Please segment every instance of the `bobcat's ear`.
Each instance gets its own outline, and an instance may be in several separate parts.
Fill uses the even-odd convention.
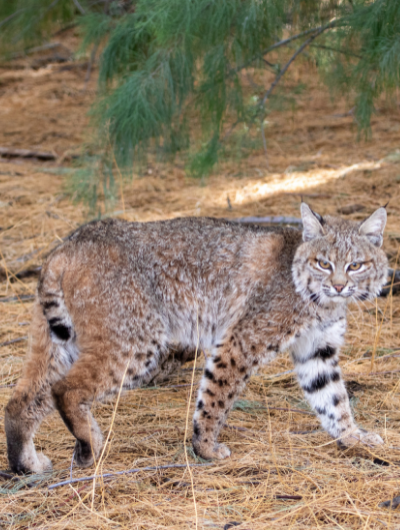
[[[359,234],[367,237],[371,242],[373,244],[378,247],[381,247],[383,240],[383,233],[386,223],[387,219],[387,215],[385,207],[379,207],[372,215],[362,222],[359,228]]]
[[[306,203],[302,202],[301,205],[301,214],[303,225],[303,241],[307,242],[324,235],[323,225],[324,223],[322,216],[312,211]]]

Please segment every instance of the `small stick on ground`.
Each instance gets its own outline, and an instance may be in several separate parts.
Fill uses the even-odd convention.
[[[9,158],[36,158],[42,160],[56,160],[57,156],[54,153],[41,151],[37,151],[26,149],[9,148],[5,147],[0,147],[0,157]]]
[[[138,473],[142,471],[151,471],[155,470],[157,471],[166,469],[179,468],[187,468],[187,463],[183,464],[173,464],[161,466],[151,466],[143,468],[138,468],[127,470],[111,473],[107,473],[100,475],[94,475],[87,477],[83,477],[65,481],[53,484],[48,486],[49,491],[50,490],[66,485],[93,480],[100,478],[117,477],[115,476],[130,474]],[[204,463],[202,464],[189,464],[190,467],[199,467],[210,466],[214,463]]]

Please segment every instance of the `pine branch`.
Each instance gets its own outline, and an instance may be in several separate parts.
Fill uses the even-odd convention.
[[[349,51],[335,48],[329,46],[314,44],[309,47],[322,49],[330,51],[334,51],[334,52],[349,56],[355,57],[363,60],[363,56],[354,53]]]
[[[312,41],[325,31],[333,27],[335,20],[329,24],[325,26],[320,27],[318,31],[306,40],[296,51],[285,65],[280,71],[277,75],[274,81],[264,95],[259,105],[260,107],[264,106],[267,100],[270,96],[273,91],[292,63],[304,50]]]
[[[78,10],[82,15],[85,15],[86,12],[85,11],[81,5],[78,0],[72,0],[74,4]]]
[[[0,22],[0,27],[1,27],[14,18],[26,10],[24,9],[19,9],[10,15]]]
[[[286,45],[307,35],[316,33],[316,37],[317,36],[324,31],[332,28],[337,24],[336,20],[325,25],[309,29],[287,38],[279,41],[270,46],[251,58],[247,61],[234,69],[234,74],[249,66],[253,62],[257,59],[269,53],[274,50]]]

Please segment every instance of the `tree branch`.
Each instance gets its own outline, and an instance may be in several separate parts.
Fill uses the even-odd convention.
[[[262,51],[241,65],[237,67],[234,71],[236,73],[250,65],[252,62],[276,49],[286,45],[293,41],[303,37],[307,35],[315,33],[317,37],[317,35],[328,29],[333,28],[337,23],[336,19],[325,25],[306,30],[297,34],[277,42]]]
[[[349,56],[355,57],[361,59],[363,59],[363,57],[357,54],[343,50],[327,46],[323,45],[314,44],[310,46],[310,47],[328,50],[331,51]]]
[[[78,0],[72,0],[74,4],[79,11],[82,15],[85,15],[85,11],[81,5]]]
[[[4,25],[11,20],[27,9],[23,8],[16,11],[4,19],[0,22],[0,27]]]
[[[259,106],[261,107],[265,105],[265,103],[280,80],[286,72],[292,63],[304,50],[311,42],[327,29],[333,27],[333,22],[328,25],[319,28],[319,30],[308,38],[296,51],[285,65],[280,71],[277,75],[274,81],[264,95]]]

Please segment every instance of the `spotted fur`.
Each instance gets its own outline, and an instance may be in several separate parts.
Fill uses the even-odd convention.
[[[387,260],[380,248],[386,216],[385,209],[380,209],[362,224],[329,217],[323,219],[302,204],[303,232],[292,229],[270,229],[207,218],[190,218],[144,224],[113,220],[97,221],[81,227],[48,257],[42,269],[33,316],[31,345],[22,376],[6,409],[5,424],[10,467],[17,472],[42,471],[51,467],[49,459],[34,450],[33,436],[44,416],[56,408],[76,440],[75,459],[80,466],[89,466],[102,447],[102,434],[90,411],[94,399],[102,399],[117,391],[125,372],[124,388],[133,388],[171,373],[192,356],[197,344],[208,353],[193,420],[193,444],[195,452],[204,458],[224,458],[230,454],[229,448],[217,442],[218,435],[235,400],[253,372],[285,350],[290,350],[303,391],[329,434],[347,445],[361,439],[369,444],[382,442],[378,435],[363,432],[355,425],[338,363],[339,351],[346,328],[346,303],[352,299],[375,296],[385,281]],[[359,271],[350,271],[348,265],[356,261],[364,263]],[[320,263],[329,263],[330,269],[321,270]]]

